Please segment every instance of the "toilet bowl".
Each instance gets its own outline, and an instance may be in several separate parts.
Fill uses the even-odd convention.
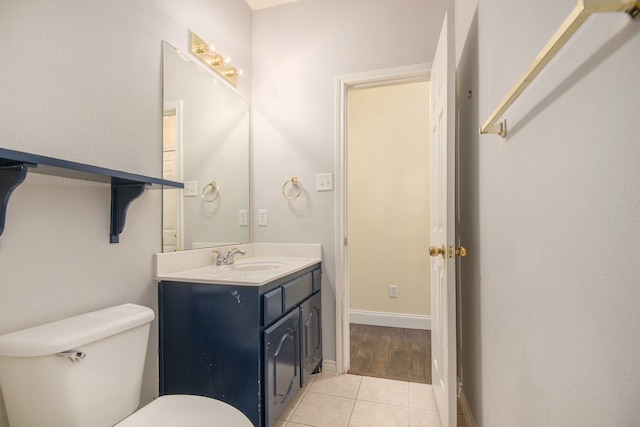
[[[208,427],[212,426],[229,427],[254,427],[248,418],[237,409],[223,402],[206,397],[187,395],[166,395],[158,398],[134,413],[114,427]]]
[[[252,427],[250,420],[237,409],[223,402],[202,396],[182,395],[168,395],[160,397],[138,410],[150,322],[156,317],[151,309],[133,304],[124,304],[15,332],[0,336],[0,383],[11,427],[49,426],[54,427],[162,427],[177,426],[202,427],[219,426]]]

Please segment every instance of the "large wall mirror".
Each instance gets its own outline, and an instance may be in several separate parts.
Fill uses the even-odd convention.
[[[169,189],[163,190],[163,252],[201,248],[250,241],[249,214],[249,104],[230,88],[179,51],[163,41],[164,73],[163,98],[164,105],[163,122],[163,178],[185,182],[185,190]]]

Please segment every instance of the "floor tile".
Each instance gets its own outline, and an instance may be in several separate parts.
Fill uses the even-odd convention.
[[[343,397],[355,399],[362,377],[357,375],[345,374],[341,375],[335,374],[330,374],[322,373],[316,378],[311,386],[310,385],[309,391]]]
[[[412,408],[419,408],[438,411],[434,393],[432,385],[427,384],[409,383],[409,406]]]
[[[361,383],[360,388],[356,399],[401,406],[409,406],[409,387],[407,382],[369,377],[363,377]]]
[[[313,376],[304,389],[287,408],[276,427],[347,427],[356,427],[360,426],[371,427],[381,426],[386,427],[441,427],[432,385],[345,374],[341,375],[322,373]]]
[[[309,389],[311,385],[315,380],[318,376],[322,375],[322,373],[318,373],[320,374],[314,374],[309,376],[305,382],[305,385],[301,389],[305,391]]]
[[[430,410],[418,408],[410,408],[410,427],[441,427],[440,417],[438,412]]]
[[[298,393],[288,405],[283,412],[280,417],[281,420],[288,420],[291,416],[294,411],[297,407],[301,400],[303,399],[305,392],[302,391]]]
[[[409,427],[409,419],[408,408],[404,406],[399,406],[367,401],[358,400],[355,404],[349,423],[349,427]]]
[[[299,423],[311,426],[322,427],[341,427],[346,426],[354,403],[353,399],[316,393],[310,391],[305,393],[301,401],[289,419],[289,423]]]

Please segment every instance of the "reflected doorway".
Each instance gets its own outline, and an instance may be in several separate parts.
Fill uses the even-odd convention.
[[[163,113],[163,178],[169,180],[183,182],[182,162],[181,102],[166,104]],[[183,226],[183,208],[182,189],[176,189],[164,188],[163,193],[163,216],[162,220],[163,228],[163,252],[173,252],[184,249]]]

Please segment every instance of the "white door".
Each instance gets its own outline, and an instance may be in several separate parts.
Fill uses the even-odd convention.
[[[455,232],[455,139],[454,78],[453,15],[449,11],[445,16],[432,67],[431,118],[432,143],[431,162],[431,249],[432,343],[432,383],[443,427],[457,426],[456,407],[456,309],[455,286],[455,250],[454,246]]]

